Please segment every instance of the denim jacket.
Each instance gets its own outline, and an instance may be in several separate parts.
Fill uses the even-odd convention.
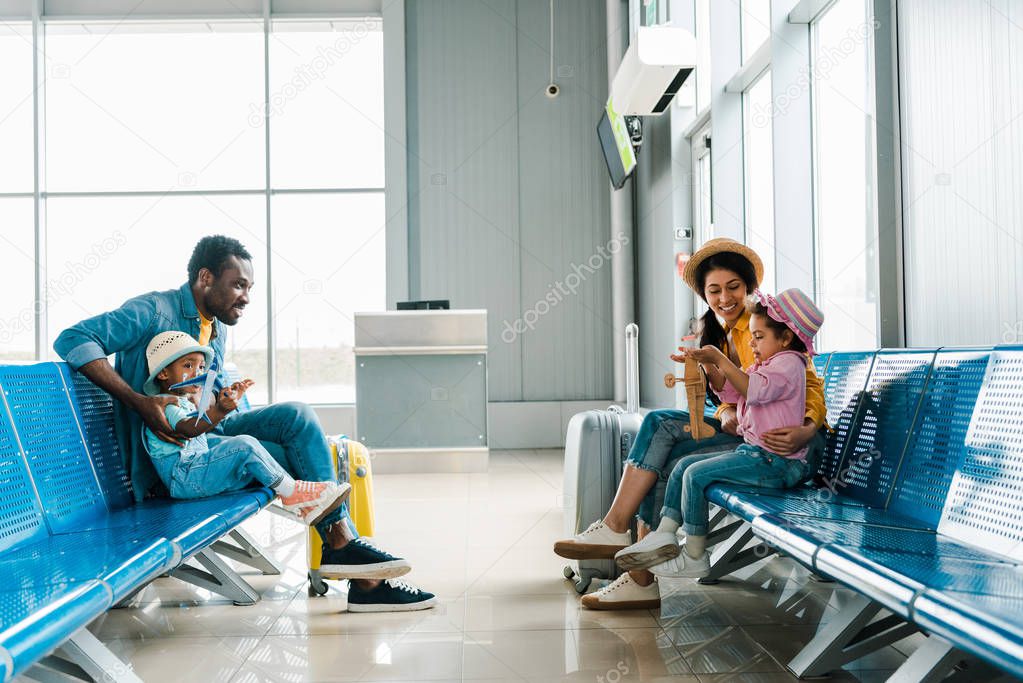
[[[182,331],[198,339],[200,328],[200,318],[189,284],[185,283],[178,289],[144,294],[128,300],[120,308],[81,321],[63,331],[54,342],[54,351],[75,370],[88,363],[116,353],[114,369],[134,391],[141,393],[149,373],[145,353],[147,345],[154,336],[165,331]],[[139,415],[115,400],[114,409],[117,436],[125,466],[131,480],[136,500],[141,500],[149,495],[166,495],[162,484],[142,443],[142,421]],[[210,345],[214,348],[217,367],[223,367],[226,325],[215,319]],[[216,389],[220,389],[222,385],[218,377]]]

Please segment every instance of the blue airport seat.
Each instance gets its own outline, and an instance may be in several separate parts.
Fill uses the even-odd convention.
[[[826,505],[799,490],[782,494],[712,487],[710,496],[728,510],[750,520],[755,534],[822,575],[836,579],[871,600],[976,656],[1019,676],[1023,670],[1023,522],[1023,437],[1023,346],[941,350],[935,352],[877,352],[867,387],[875,406],[863,416],[863,424],[850,424],[847,437],[855,444],[854,454],[873,447],[882,453],[881,467],[857,473],[847,494],[866,503],[863,507]],[[803,673],[821,651],[815,643],[799,664]],[[835,353],[826,366],[830,379],[846,359]],[[884,458],[885,450],[897,451],[903,441],[902,456]],[[922,357],[933,353],[933,364]]]
[[[926,588],[914,602],[914,620],[924,629],[1018,677],[1023,678],[1023,620],[1019,619],[1023,611],[1023,598],[958,591],[934,591]],[[1017,575],[1016,582],[1023,581],[1023,577]]]
[[[61,362],[0,366],[0,479],[5,497],[0,516],[0,680],[13,677],[71,637],[91,621],[159,575],[178,568],[187,557],[204,550],[271,501],[273,492],[261,487],[210,498],[191,500],[151,499],[135,505],[114,429],[115,410],[111,398]]]
[[[0,640],[0,651],[5,651],[10,656],[10,670],[6,672],[6,680],[22,671],[57,647],[69,637],[113,605],[109,589],[97,580],[77,583],[44,585],[18,590],[0,591]]]

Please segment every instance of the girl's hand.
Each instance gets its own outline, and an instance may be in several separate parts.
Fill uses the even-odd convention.
[[[698,349],[685,349],[685,356],[693,358],[702,364],[709,365],[717,365],[722,359],[726,358],[719,348],[711,345],[706,345]]]

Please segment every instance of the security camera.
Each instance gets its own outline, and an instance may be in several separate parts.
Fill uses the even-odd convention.
[[[557,97],[560,92],[560,88],[557,84],[552,82],[546,87],[545,92],[546,96],[552,99]]]

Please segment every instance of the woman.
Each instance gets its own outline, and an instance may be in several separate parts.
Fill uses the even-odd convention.
[[[677,410],[656,410],[646,415],[626,463],[616,496],[606,516],[575,537],[559,541],[554,546],[555,554],[571,559],[609,559],[633,542],[629,528],[633,516],[638,516],[638,534],[641,539],[656,525],[654,511],[658,509],[655,485],[666,477],[680,457],[694,453],[730,450],[742,443],[735,435],[737,424],[735,406],[721,403],[710,422],[718,432],[714,437],[697,441],[688,433],[689,413]],[[763,262],[752,249],[731,239],[719,238],[708,241],[686,264],[682,278],[709,306],[702,318],[699,345],[715,345],[740,368],[748,368],[754,361],[750,345],[749,316],[745,306],[746,297],[756,289],[763,276]],[[766,446],[773,452],[786,455],[808,446],[811,450],[823,448],[824,438],[818,431],[825,423],[826,413],[821,382],[808,362],[806,372],[806,414],[803,424],[768,431],[763,437]],[[645,570],[636,570],[624,574],[606,587],[583,597],[582,606],[594,609],[650,609],[660,607],[659,590],[652,574]],[[673,361],[682,362],[682,356],[672,355]]]

